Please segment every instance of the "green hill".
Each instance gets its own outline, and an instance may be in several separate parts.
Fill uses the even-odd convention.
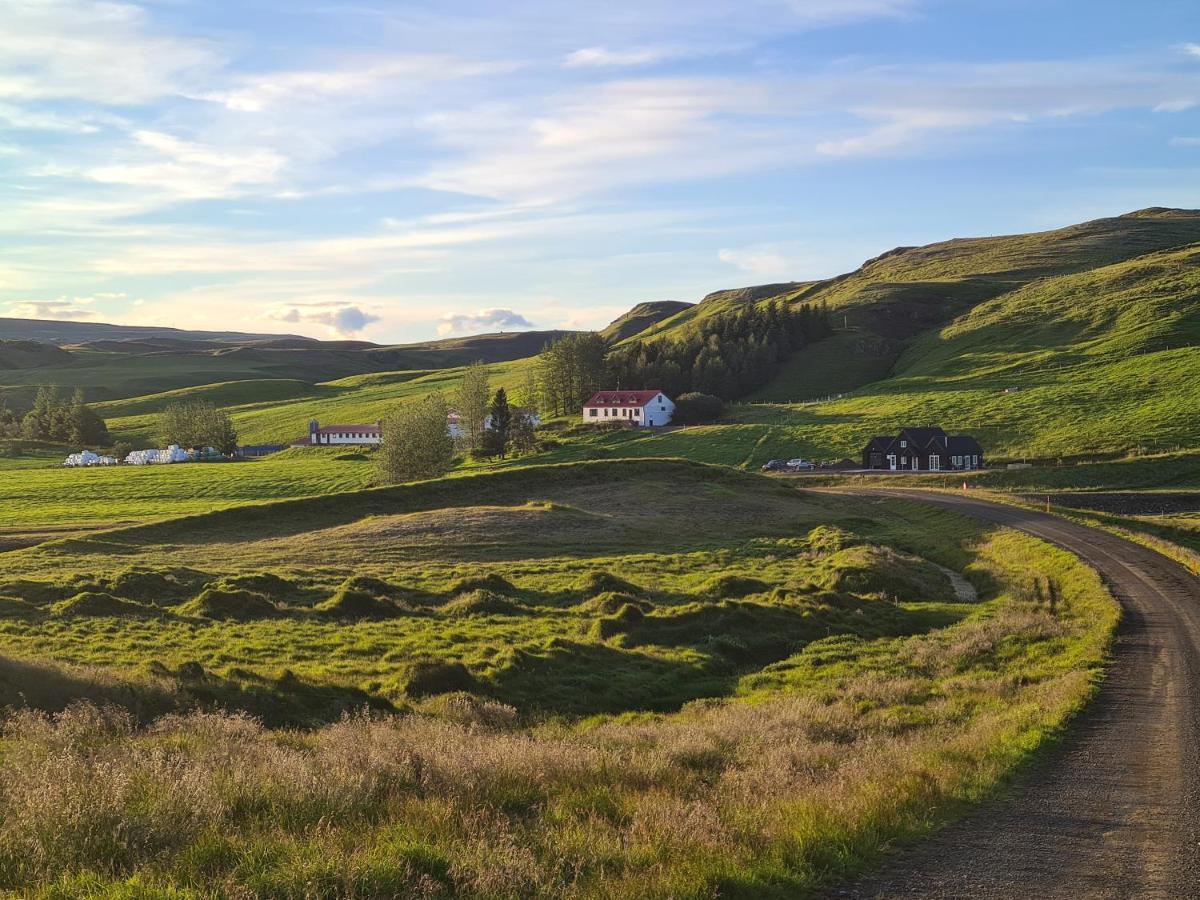
[[[675,301],[640,302],[628,312],[619,317],[599,333],[612,343],[616,343],[644,332],[651,327],[688,309],[692,308],[693,304]]]

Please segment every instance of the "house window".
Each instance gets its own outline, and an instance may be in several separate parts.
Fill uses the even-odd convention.
[[[940,470],[940,456],[936,454],[930,455],[929,466],[929,470]]]
[[[906,440],[902,440],[900,441],[900,445],[901,449],[906,448],[907,444]]]
[[[919,457],[915,456],[912,457],[911,466],[912,470],[919,470]]]
[[[594,417],[598,416],[598,410],[595,408],[591,408],[587,411],[589,412],[589,416]]]
[[[887,457],[890,469],[895,470],[896,468],[896,456],[893,454],[889,454]]]

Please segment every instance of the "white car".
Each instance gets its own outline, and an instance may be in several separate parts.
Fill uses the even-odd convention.
[[[814,467],[812,462],[801,458],[787,460],[788,467],[794,469],[806,470]]]

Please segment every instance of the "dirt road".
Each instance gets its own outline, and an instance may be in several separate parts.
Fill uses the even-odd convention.
[[[857,884],[830,891],[829,898],[1073,898],[1200,898],[1200,579],[1161,555],[1113,535],[1047,515],[958,496],[886,489],[855,492],[866,495],[901,497],[944,506],[1029,533],[1070,550],[1100,571],[1122,604],[1124,616],[1115,645],[1112,667],[1096,698],[1048,758],[999,797],[912,850],[899,852],[883,869]]]

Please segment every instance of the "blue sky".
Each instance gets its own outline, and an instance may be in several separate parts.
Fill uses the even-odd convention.
[[[601,326],[637,301],[693,299],[718,288],[836,275],[891,247],[959,236],[1036,230],[1152,205],[1200,206],[1200,6],[1191,0],[1137,4],[1112,0],[741,0],[334,2],[239,0],[0,0],[0,315],[295,333],[397,342],[500,329]]]

